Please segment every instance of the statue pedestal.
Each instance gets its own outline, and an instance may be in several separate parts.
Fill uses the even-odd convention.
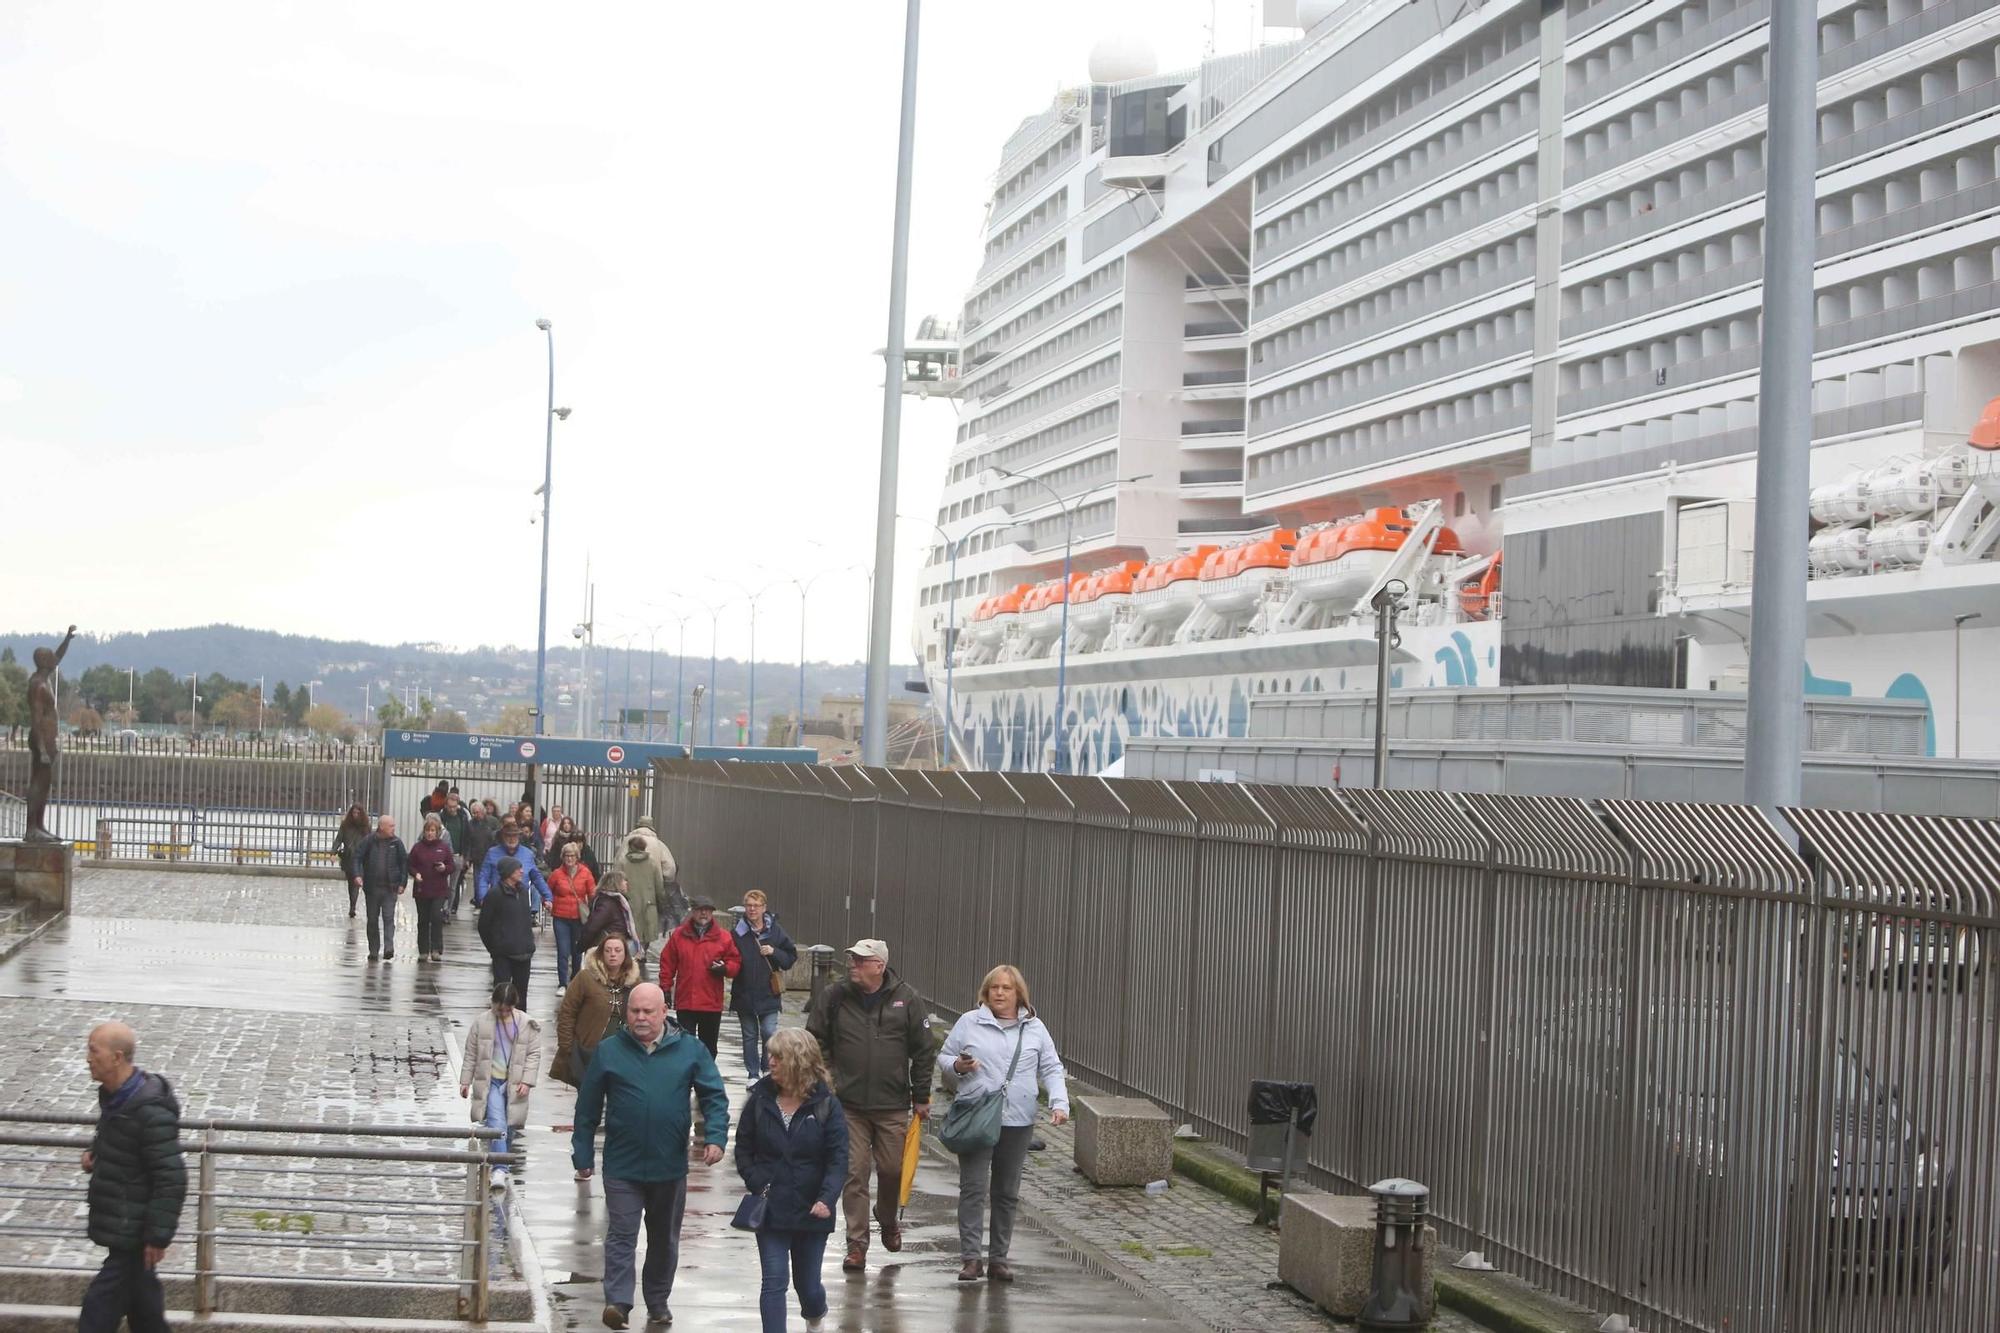
[[[75,845],[64,842],[36,842],[0,841],[0,900],[30,907],[42,915],[52,916],[67,913],[72,905],[75,862]]]

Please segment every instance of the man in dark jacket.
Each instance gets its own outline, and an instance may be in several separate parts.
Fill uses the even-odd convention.
[[[361,841],[354,854],[354,883],[363,889],[367,911],[367,932],[370,962],[394,958],[395,906],[408,881],[408,849],[396,833],[396,822],[393,816],[385,814],[378,817],[376,829]]]
[[[728,1106],[722,1078],[705,1046],[667,1023],[665,995],[656,984],[640,982],[628,993],[625,1026],[602,1040],[578,1090],[573,1120],[572,1157],[580,1179],[593,1174],[595,1138],[601,1116],[605,1127],[603,1170],[608,1221],[603,1265],[606,1327],[623,1330],[632,1309],[634,1255],[643,1217],[648,1251],[640,1283],[651,1323],[672,1323],[668,1303],[675,1277],[688,1184],[691,1095],[699,1101],[702,1114],[703,1162],[711,1167],[721,1160],[728,1135]]]
[[[934,1058],[939,1044],[928,1023],[924,1004],[916,989],[888,969],[888,946],[882,940],[862,939],[848,949],[849,979],[826,987],[809,1012],[807,1027],[824,1051],[848,1124],[849,1161],[843,1208],[849,1242],[843,1270],[861,1272],[866,1266],[871,1161],[877,1177],[875,1208],[886,1250],[897,1252],[902,1247],[897,1215],[904,1141],[911,1115],[928,1116]]]
[[[464,844],[453,843],[462,856],[460,871],[454,881],[447,919],[455,917],[460,908],[465,880],[468,875],[476,875],[483,863],[487,852],[498,839],[500,821],[490,802],[474,801],[467,808],[467,824]]]
[[[497,862],[498,886],[487,895],[478,920],[479,936],[490,954],[494,981],[512,981],[520,1007],[526,1006],[533,953],[536,948],[534,911],[524,883],[524,868],[521,861],[508,855]]]
[[[777,1027],[783,997],[772,983],[776,974],[797,965],[797,947],[768,909],[766,894],[753,888],[744,895],[742,915],[732,931],[742,962],[732,990],[730,1008],[739,1018],[746,1069],[752,1082],[770,1072],[767,1046]]]
[[[80,1310],[79,1333],[114,1333],[123,1319],[134,1333],[167,1330],[163,1292],[155,1270],[175,1236],[186,1189],[186,1171],[179,1144],[179,1105],[164,1077],[135,1068],[136,1038],[130,1026],[105,1022],[89,1032],[86,1055],[90,1076],[99,1086],[100,1117],[91,1148],[84,1153],[81,1166],[88,1174],[88,1238],[108,1251],[105,1263],[88,1287]]]

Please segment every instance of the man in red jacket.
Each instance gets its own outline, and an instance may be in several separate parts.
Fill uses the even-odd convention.
[[[713,901],[699,895],[692,900],[690,915],[669,934],[660,954],[659,983],[675,1008],[677,1021],[682,1030],[694,1034],[712,1055],[716,1054],[725,999],[725,979],[738,975],[742,958],[729,932],[715,923]]]

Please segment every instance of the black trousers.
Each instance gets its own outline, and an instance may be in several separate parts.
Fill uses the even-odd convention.
[[[722,1013],[681,1009],[676,1011],[676,1019],[683,1031],[696,1035],[698,1039],[708,1050],[712,1057],[717,1054]]]
[[[145,1264],[143,1250],[108,1251],[103,1266],[91,1281],[83,1298],[78,1322],[79,1333],[116,1333],[121,1320],[127,1321],[132,1333],[162,1333],[169,1328],[165,1315],[163,1290],[156,1271]]]
[[[496,955],[492,956],[492,972],[495,983],[511,981],[515,987],[517,1004],[525,1008],[528,998],[528,987],[531,970],[532,958],[532,954],[522,958],[516,959]]]
[[[441,953],[443,946],[443,920],[448,900],[441,898],[420,898],[416,898],[418,951],[420,958],[435,952]]]

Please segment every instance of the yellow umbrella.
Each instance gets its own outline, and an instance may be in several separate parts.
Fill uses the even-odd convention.
[[[924,1119],[911,1115],[905,1138],[900,1196],[900,1207],[907,1207],[911,1195],[919,1157]]]

